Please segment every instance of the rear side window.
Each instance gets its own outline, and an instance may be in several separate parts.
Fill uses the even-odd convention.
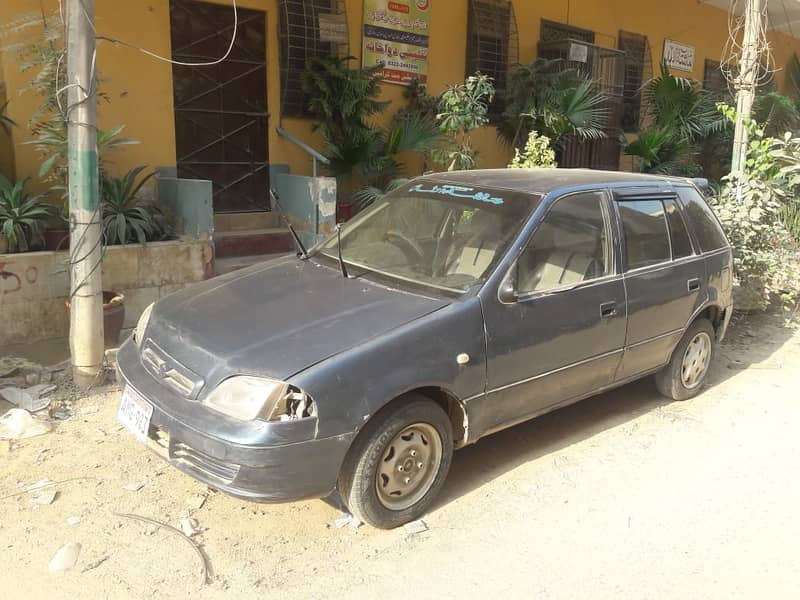
[[[623,224],[626,254],[626,262],[628,270],[671,261],[671,251],[664,206],[660,200],[634,200],[630,201],[622,201],[618,204]]]
[[[693,254],[693,249],[687,229],[679,210],[677,204],[674,200],[666,200],[664,204],[666,212],[670,235],[673,259],[688,257]]]
[[[686,213],[695,232],[702,251],[707,252],[726,247],[728,243],[720,225],[712,211],[697,191],[691,188],[679,188],[678,193],[684,205]]]

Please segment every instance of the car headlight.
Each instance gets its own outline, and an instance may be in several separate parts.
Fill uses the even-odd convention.
[[[309,417],[315,414],[314,404],[310,397],[285,382],[270,379],[247,376],[235,376],[221,382],[204,400],[204,404],[214,410],[239,420],[250,421],[258,418],[268,421],[282,421]]]
[[[140,317],[133,332],[133,340],[137,347],[140,347],[153,309],[155,303],[151,303],[145,308]]]

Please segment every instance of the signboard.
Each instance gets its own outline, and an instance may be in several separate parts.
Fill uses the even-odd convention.
[[[586,45],[577,43],[570,43],[569,49],[568,60],[576,62],[587,63],[588,59],[588,48]]]
[[[668,67],[687,72],[693,72],[695,48],[669,39],[665,39],[664,46],[664,60]]]
[[[380,73],[383,80],[387,82],[408,85],[416,78],[422,83],[427,83],[429,30],[430,22],[430,7],[432,0],[405,0],[399,1],[377,0],[364,0],[364,17],[362,51],[362,65],[368,68],[377,64],[384,65]]]
[[[319,37],[321,42],[330,42],[340,44],[345,44],[349,42],[347,28],[346,15],[342,14],[319,14]]]

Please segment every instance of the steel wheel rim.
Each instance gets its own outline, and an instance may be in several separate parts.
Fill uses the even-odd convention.
[[[681,380],[683,385],[688,389],[693,389],[701,384],[708,369],[710,363],[711,351],[711,340],[709,335],[705,332],[700,332],[694,336],[687,347],[681,365]]]
[[[401,430],[385,448],[378,466],[375,481],[377,495],[379,500],[384,507],[391,510],[404,510],[421,500],[433,485],[441,465],[443,444],[440,435],[432,425],[425,423],[414,423]]]

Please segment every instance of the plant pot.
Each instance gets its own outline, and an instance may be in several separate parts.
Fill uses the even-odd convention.
[[[45,247],[44,249],[49,251],[58,250],[65,250],[69,249],[69,236],[70,234],[68,229],[52,228],[54,229],[47,229],[44,233]]]
[[[104,344],[106,348],[116,347],[119,341],[119,337],[124,321],[125,316],[124,295],[120,293],[112,291],[103,291],[103,312],[104,334]],[[64,301],[69,315],[71,303],[69,299]]]
[[[8,241],[5,235],[1,233],[0,234],[0,254],[6,253],[8,250]]]

